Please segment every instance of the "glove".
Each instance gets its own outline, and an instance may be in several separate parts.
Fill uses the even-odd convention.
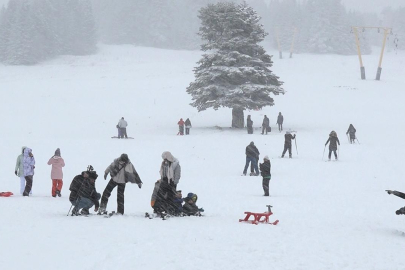
[[[15,175],[18,176],[17,173],[17,171],[15,171]]]
[[[390,196],[392,193],[392,191],[390,190],[386,190],[386,191]]]
[[[140,190],[142,186],[142,183],[139,183],[138,186]]]
[[[106,180],[108,175],[108,173],[105,173],[104,176],[105,181]]]

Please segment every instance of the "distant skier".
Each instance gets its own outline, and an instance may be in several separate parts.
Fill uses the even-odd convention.
[[[192,127],[191,122],[188,117],[185,122],[186,134],[187,135],[189,135],[190,131],[191,126]]]
[[[350,138],[350,142],[351,144],[355,143],[356,135],[355,137],[356,130],[352,124],[351,123],[346,133],[346,136],[348,133]]]
[[[291,151],[292,145],[292,140],[296,138],[296,135],[291,135],[291,132],[289,131],[287,131],[285,135],[285,140],[284,149],[281,157],[284,158],[284,156],[288,149],[289,153],[289,158],[292,158],[292,149]]]
[[[253,121],[251,119],[251,115],[248,115],[247,120],[247,130],[248,134],[253,134]]]
[[[279,114],[277,118],[277,122],[280,133],[283,129],[282,124],[283,126],[283,119],[284,121],[283,116],[280,111]]]
[[[177,135],[184,135],[184,127],[185,123],[181,117],[178,123],[179,129],[179,131]]]
[[[106,209],[110,195],[114,188],[118,186],[117,195],[117,213],[124,215],[124,195],[126,184],[127,182],[136,183],[140,189],[142,186],[142,182],[135,168],[129,159],[127,154],[122,153],[120,157],[115,159],[106,169],[104,175],[104,179],[107,179],[108,174],[110,174],[111,178],[108,183],[103,192],[100,205],[99,214],[106,214]]]
[[[30,193],[32,188],[35,165],[35,159],[30,148],[25,148],[24,151],[23,165],[24,169],[24,174],[26,182],[25,187],[23,194],[23,196],[29,196]]]
[[[264,162],[260,164],[260,168],[261,174],[263,178],[262,185],[264,192],[264,196],[269,196],[269,184],[271,177],[271,164],[268,156],[265,156],[264,158]]]
[[[124,117],[122,117],[119,121],[118,126],[121,132],[119,135],[119,138],[123,138],[125,136],[126,139],[128,139],[126,128],[128,126],[127,121],[124,120]]]
[[[399,197],[403,199],[405,199],[405,193],[400,192],[398,191],[386,190],[389,195],[394,194],[394,195]],[[405,215],[405,207],[403,207],[401,208],[396,211],[396,215]]]
[[[265,115],[263,120],[262,127],[262,133],[261,133],[263,136],[264,132],[265,132],[267,136],[268,131],[272,131],[270,129],[270,125],[269,118]]]
[[[69,198],[69,202],[70,201],[74,207],[72,211],[72,216],[85,215],[89,215],[89,209],[94,206],[96,206],[94,210],[96,213],[99,209],[99,201],[101,196],[99,192],[98,194],[95,187],[95,182],[98,176],[96,172],[97,171],[93,171],[93,167],[90,165],[87,171],[82,172],[80,175],[75,176],[71,183],[69,190],[71,191]],[[78,212],[82,209],[80,213]]]
[[[24,174],[24,166],[23,162],[24,158],[24,149],[27,147],[25,146],[22,147],[22,151],[21,153],[17,158],[15,169],[15,175],[19,177],[20,177],[20,194],[23,195],[25,188],[26,180]],[[32,190],[31,188],[30,194],[32,194]]]
[[[259,175],[258,166],[258,160],[260,153],[256,146],[255,146],[253,140],[246,148],[245,152],[246,156],[246,163],[243,171],[243,175],[246,175],[248,167],[250,162],[252,167],[253,165],[255,172],[256,173],[252,175],[256,176]]]
[[[60,150],[61,149],[57,148],[54,155],[49,160],[47,164],[52,166],[51,172],[52,186],[52,197],[56,197],[56,195],[60,197],[61,197],[61,191],[63,184],[63,173],[62,169],[65,165],[64,159],[61,156]]]
[[[340,145],[340,142],[335,131],[332,131],[329,135],[329,137],[326,143],[325,142],[325,147],[329,142],[329,150],[328,159],[331,160],[331,155],[333,151],[334,153],[335,159],[338,160],[337,152],[337,145],[341,146]]]

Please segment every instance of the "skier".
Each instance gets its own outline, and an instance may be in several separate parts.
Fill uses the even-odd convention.
[[[65,165],[64,159],[61,156],[60,150],[61,149],[57,148],[54,155],[49,160],[47,164],[52,166],[51,174],[52,184],[52,197],[56,197],[56,195],[60,197],[61,197],[61,191],[63,184],[63,173],[62,169]]]
[[[268,156],[265,156],[264,158],[264,162],[260,164],[260,168],[261,174],[263,178],[262,185],[264,192],[264,196],[269,196],[269,183],[271,179],[271,174],[270,172],[271,168],[271,164]]]
[[[117,213],[124,215],[124,195],[126,184],[127,182],[136,183],[140,189],[142,186],[142,182],[135,168],[129,159],[127,154],[122,153],[120,157],[114,160],[106,169],[104,175],[104,179],[107,179],[108,174],[110,174],[111,178],[103,192],[100,205],[99,214],[107,214],[106,209],[108,202],[108,200],[111,195],[111,193],[116,186],[118,186],[117,193]]]
[[[277,118],[277,122],[280,133],[283,129],[282,124],[283,126],[283,119],[284,121],[283,116],[280,111],[279,114]]]
[[[260,153],[256,146],[255,146],[253,140],[246,148],[245,152],[246,156],[246,162],[245,167],[242,174],[246,176],[248,166],[249,168],[249,163],[254,166],[255,174],[250,174],[255,176],[259,175],[258,166],[257,166]]]
[[[405,199],[405,193],[400,192],[398,191],[386,190],[389,195],[394,194],[394,195],[399,197],[403,199]],[[403,207],[401,208],[396,211],[396,215],[405,215],[405,207]]]
[[[336,152],[337,150],[337,143],[340,147],[340,142],[335,131],[332,131],[329,135],[329,137],[326,143],[325,142],[325,147],[329,142],[329,150],[328,159],[331,160],[331,156],[332,152],[334,152],[335,160],[338,160],[338,157]]]
[[[262,133],[261,133],[263,136],[264,132],[266,132],[266,136],[270,128],[270,124],[269,119],[265,114],[262,125]]]
[[[165,199],[169,202],[171,202],[174,200],[177,186],[181,177],[181,167],[179,163],[179,160],[174,157],[169,151],[162,152],[162,157],[163,161],[162,161],[159,173],[161,177],[160,180],[160,188],[162,193],[166,195]]]
[[[22,196],[25,189],[25,182],[26,182],[24,174],[24,168],[23,164],[24,154],[24,149],[27,147],[25,146],[22,147],[22,152],[17,158],[15,169],[15,175],[19,177],[20,177],[20,193]],[[32,194],[32,190],[31,188],[30,195]]]
[[[122,117],[119,121],[118,126],[120,130],[119,138],[123,138],[125,136],[126,139],[128,139],[126,128],[128,125],[126,121],[125,122],[124,117]]]
[[[26,179],[25,188],[23,194],[23,196],[29,196],[30,193],[32,188],[33,182],[33,178],[35,166],[35,159],[32,153],[32,149],[31,149],[27,147],[27,148],[24,149],[24,155],[23,162],[25,181]]]
[[[350,138],[350,142],[351,144],[355,143],[356,135],[355,137],[356,130],[352,124],[351,123],[346,133],[346,136],[348,133]]]
[[[248,134],[253,134],[253,121],[251,119],[251,115],[248,115],[247,120],[247,130]]]
[[[188,117],[185,122],[186,134],[187,135],[189,135],[190,129],[192,127],[191,122]]]
[[[285,135],[285,140],[284,149],[281,157],[284,158],[284,156],[287,150],[289,151],[289,158],[292,158],[292,149],[291,151],[292,144],[292,140],[296,138],[296,135],[291,135],[291,132],[289,131],[287,131]]]
[[[69,197],[69,201],[71,202],[74,207],[72,211],[72,216],[85,215],[89,215],[89,209],[94,206],[95,206],[94,210],[96,213],[99,209],[99,201],[101,196],[99,192],[98,194],[95,187],[95,182],[98,176],[96,172],[97,171],[93,171],[93,167],[90,165],[87,171],[82,172],[81,174],[74,177],[71,184],[69,189],[71,192]],[[79,212],[80,209],[82,209],[80,213]]]
[[[188,193],[187,197],[185,199],[184,197],[183,213],[188,216],[193,215],[201,216],[201,212],[205,212],[203,208],[199,208],[196,204],[196,202],[198,198],[197,194],[192,193]]]
[[[179,129],[179,131],[177,135],[184,135],[184,125],[185,123],[181,117],[178,123]]]

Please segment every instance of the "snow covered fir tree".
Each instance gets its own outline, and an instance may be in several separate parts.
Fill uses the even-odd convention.
[[[259,22],[260,18],[255,11],[244,2],[238,5],[232,2],[222,2],[215,4],[211,4],[201,9],[199,16],[201,23],[199,34],[205,43],[200,48],[206,52],[198,63],[200,65],[194,69],[195,81],[190,84],[186,91],[193,97],[191,105],[202,111],[211,108],[216,110],[221,107],[232,108],[232,127],[239,128],[244,128],[244,110],[260,109],[266,106],[274,106],[274,101],[270,94],[277,95],[285,93],[277,76],[273,74],[270,68],[272,64],[271,58],[260,44],[267,34]]]

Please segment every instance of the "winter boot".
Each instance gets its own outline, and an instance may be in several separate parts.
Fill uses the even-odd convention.
[[[58,197],[61,197],[61,194],[59,190],[56,190],[55,192]]]
[[[87,209],[83,208],[80,213],[82,214],[80,215],[86,215],[86,216],[90,214],[89,211],[89,209]]]

